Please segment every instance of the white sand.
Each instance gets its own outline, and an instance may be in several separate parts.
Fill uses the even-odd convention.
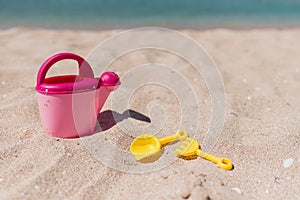
[[[104,166],[91,155],[80,139],[57,139],[45,135],[42,129],[38,111],[34,87],[37,72],[42,62],[51,55],[63,51],[70,51],[84,56],[100,42],[120,31],[33,30],[16,28],[0,31],[0,89],[0,199],[179,199],[183,198],[198,199],[299,199],[300,177],[300,163],[300,122],[300,30],[210,30],[204,31],[184,30],[184,32],[203,45],[216,63],[222,75],[226,91],[226,120],[222,135],[213,151],[215,155],[225,156],[233,160],[235,168],[231,171],[222,171],[213,164],[199,158],[191,161],[179,160],[169,167],[153,173],[139,174],[123,173]],[[137,93],[131,101],[130,108],[149,116],[149,111],[146,106],[148,102],[155,99],[163,105],[169,115],[168,122],[161,132],[172,133],[178,124],[178,108],[175,97],[159,88],[146,87]],[[174,61],[173,56],[160,52],[143,51],[126,56],[115,63],[112,68],[122,75],[134,65],[157,61],[172,65]],[[211,114],[208,93],[203,83],[195,87],[197,93],[202,100],[199,106],[202,114],[200,132],[206,132]],[[117,125],[106,131],[108,139],[125,150],[132,141],[122,137]],[[288,158],[294,161],[288,167],[284,164]],[[103,110],[110,109],[107,104]],[[64,70],[57,68],[56,73]]]

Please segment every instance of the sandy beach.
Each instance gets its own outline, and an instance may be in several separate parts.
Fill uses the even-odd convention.
[[[271,29],[237,30],[218,29],[208,30],[179,30],[202,45],[217,65],[223,79],[226,93],[226,117],[222,134],[212,152],[217,155],[231,158],[235,168],[229,172],[221,170],[213,164],[200,158],[188,161],[179,159],[171,165],[161,170],[149,173],[134,174],[122,172],[105,166],[92,155],[83,143],[82,139],[60,139],[48,136],[44,132],[40,119],[35,90],[36,76],[40,66],[48,57],[58,52],[67,51],[86,56],[97,44],[123,30],[90,30],[55,30],[13,28],[0,31],[0,89],[0,199],[174,199],[299,199],[300,177],[300,92],[300,29]],[[138,91],[132,98],[128,108],[151,118],[151,123],[155,122],[147,106],[149,102],[157,102],[164,106],[168,120],[158,136],[163,136],[175,132],[179,121],[177,99],[163,89],[152,86],[147,86]],[[163,63],[169,65],[184,65],[183,61],[165,52],[153,52],[149,50],[144,50],[123,57],[111,65],[111,69],[116,71],[121,77],[133,66],[145,63]],[[198,107],[201,113],[201,123],[199,132],[203,133],[208,130],[211,114],[210,97],[205,84],[197,84],[194,88],[200,100]],[[132,139],[121,134],[117,123],[104,131],[107,138],[115,146],[126,150]],[[65,68],[57,67],[51,74],[74,72],[70,62],[71,67]],[[124,119],[143,126],[150,123],[132,119]],[[112,110],[109,103],[101,111]],[[189,72],[188,64],[184,71]],[[199,142],[203,139],[200,135]]]

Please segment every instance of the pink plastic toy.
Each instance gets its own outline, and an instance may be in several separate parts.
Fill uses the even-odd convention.
[[[81,57],[75,54],[69,53],[60,53],[51,57],[44,62],[39,71],[37,77],[37,83],[36,87],[39,109],[42,123],[45,130],[49,135],[64,138],[71,138],[93,134],[96,123],[97,116],[110,93],[118,87],[120,83],[118,75],[113,72],[104,72],[100,78],[95,78],[93,71],[89,64]],[[77,60],[79,67],[79,75],[68,75],[45,78],[48,71],[53,64],[64,59],[68,59]]]

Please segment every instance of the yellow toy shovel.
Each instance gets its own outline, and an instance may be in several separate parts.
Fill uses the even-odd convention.
[[[161,150],[161,148],[171,142],[181,140],[185,140],[188,136],[187,132],[182,130],[178,130],[176,134],[163,138],[159,139],[153,135],[148,134],[142,135],[134,139],[134,140],[131,144],[130,149],[131,153],[135,156],[136,160],[140,160],[147,157],[157,153]]]
[[[218,165],[218,167],[224,170],[231,170],[233,167],[231,160],[230,160],[227,158],[220,158],[201,150],[200,147],[199,143],[195,140],[191,138],[187,138],[176,150],[175,152],[175,156],[184,158],[198,156],[210,161]]]

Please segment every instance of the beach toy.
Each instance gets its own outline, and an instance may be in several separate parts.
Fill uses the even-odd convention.
[[[159,139],[153,135],[149,134],[142,135],[134,139],[134,140],[131,144],[130,149],[131,153],[135,156],[136,160],[140,160],[149,156],[153,155],[157,153],[161,150],[162,146],[164,146],[171,142],[181,140],[185,140],[188,136],[187,132],[186,132],[182,130],[178,130],[176,134],[163,138]]]
[[[224,170],[231,170],[233,167],[231,160],[230,160],[227,158],[220,158],[206,152],[200,149],[200,146],[197,141],[191,138],[187,138],[176,150],[175,152],[175,156],[185,158],[197,156],[201,157],[214,163],[218,165],[218,167]]]
[[[72,138],[92,134],[95,127],[98,114],[110,93],[117,88],[120,83],[118,75],[113,72],[104,72],[99,78],[95,78],[91,66],[81,57],[75,54],[66,52],[54,55],[45,61],[40,68],[37,77],[37,83],[36,87],[38,103],[41,119],[44,129],[49,135],[64,138]],[[51,66],[57,62],[65,59],[69,59],[77,61],[79,66],[79,71],[78,75],[67,75],[55,76],[46,78],[46,75]]]

